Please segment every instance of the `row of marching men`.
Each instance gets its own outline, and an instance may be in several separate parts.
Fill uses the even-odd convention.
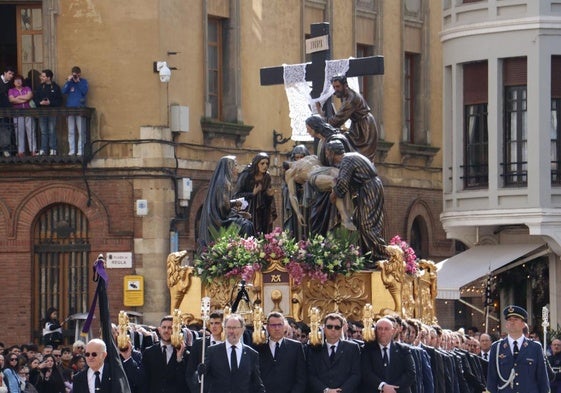
[[[146,392],[183,392],[186,388],[193,392],[200,392],[202,383],[204,392],[321,392],[325,393],[369,391],[426,393],[439,392],[480,392],[484,390],[484,360],[459,347],[461,335],[425,325],[415,320],[402,320],[396,316],[385,317],[376,322],[373,329],[363,329],[364,341],[345,337],[347,322],[340,314],[332,313],[320,318],[311,314],[311,330],[307,345],[286,337],[288,323],[282,314],[274,312],[268,315],[263,331],[257,326],[250,332],[241,316],[234,314],[224,317],[221,311],[210,313],[207,327],[208,331],[204,344],[197,331],[183,328],[180,332],[184,339],[179,343],[171,343],[177,335],[177,319],[170,316],[163,318],[156,334],[137,328],[132,340],[143,352],[139,362],[143,377],[142,386]],[[155,339],[160,340],[152,346],[147,345]],[[161,353],[166,352],[165,362]]]
[[[464,393],[483,392],[486,388],[491,392],[543,392],[537,389],[525,390],[518,387],[528,385],[521,379],[517,364],[511,365],[514,372],[505,376],[504,363],[510,359],[500,352],[504,345],[503,340],[497,342],[489,354],[497,360],[496,365],[491,364],[478,354],[468,351],[465,336],[457,332],[443,330],[436,326],[428,326],[414,320],[403,320],[395,316],[379,318],[371,328],[363,329],[364,342],[343,336],[347,320],[341,315],[333,312],[320,318],[312,315],[310,336],[307,344],[285,337],[287,322],[282,314],[273,312],[268,315],[263,328],[246,329],[246,323],[242,315],[213,312],[208,319],[208,331],[204,339],[198,337],[197,331],[180,327],[179,343],[177,321],[173,316],[164,317],[157,328],[157,336],[150,332],[141,332],[143,344],[136,349],[131,345],[118,344],[132,392],[151,393],[208,392],[213,393],[236,392],[244,393],[265,392],[337,393],[358,392]],[[535,360],[534,369],[539,372],[541,359],[533,359],[534,352],[527,352],[524,362]],[[102,387],[90,393],[104,393],[110,391]],[[138,343],[136,331],[130,342]],[[508,378],[508,384],[499,383],[501,378]],[[525,341],[521,344],[524,349],[530,345]],[[486,381],[488,375],[493,381]]]
[[[346,319],[338,313],[327,314],[314,330],[314,316],[308,344],[287,338],[288,323],[282,314],[273,312],[267,316],[265,328],[267,334],[265,340],[258,339],[260,332],[251,334],[246,328],[244,319],[236,314],[228,315],[224,322],[222,312],[212,312],[207,326],[209,333],[204,341],[206,352],[203,362],[203,341],[196,330],[180,329],[184,340],[178,345],[172,343],[177,320],[170,316],[164,317],[156,332],[137,327],[132,335],[132,341],[140,350],[131,351],[126,346],[120,345],[139,364],[143,383],[131,384],[133,390],[151,392],[183,392],[186,388],[193,392],[198,392],[202,383],[205,392],[327,392],[392,391],[421,393],[442,392],[480,392],[484,390],[484,381],[483,360],[459,347],[463,337],[456,332],[443,331],[437,327],[430,327],[414,320],[402,320],[397,316],[386,317],[377,321],[370,336],[367,328],[363,330],[366,341],[345,338]],[[238,346],[233,352],[237,354],[232,356],[232,344]],[[236,369],[232,357],[238,364]]]

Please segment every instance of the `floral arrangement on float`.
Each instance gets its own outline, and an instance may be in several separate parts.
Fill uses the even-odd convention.
[[[194,260],[195,274],[200,277],[203,282],[211,283],[216,278],[240,277],[244,280],[249,282],[252,281],[256,271],[262,270],[265,263],[263,248],[260,239],[253,237],[243,237],[238,235],[239,227],[232,225],[227,228],[221,228],[217,233],[213,234],[216,241],[204,248]]]
[[[300,284],[304,278],[315,279],[323,283],[339,274],[347,276],[364,268],[365,264],[365,256],[361,254],[358,244],[358,234],[342,228],[329,232],[327,236],[317,235],[309,239],[300,241],[298,252],[287,265],[286,267],[291,277],[296,285]]]
[[[238,228],[232,225],[227,229],[222,228],[215,236],[216,241],[204,248],[194,260],[194,272],[205,282],[210,283],[215,279],[226,277],[238,277],[249,282],[253,279],[255,272],[262,271],[275,264],[285,268],[296,285],[300,284],[304,278],[316,279],[323,283],[338,274],[349,275],[364,268],[365,258],[361,253],[358,245],[358,238],[357,233],[342,229],[331,232],[326,236],[317,235],[309,239],[297,242],[287,232],[277,227],[271,233],[256,237],[244,238],[238,234]]]
[[[403,252],[403,256],[405,263],[405,272],[411,275],[417,275],[419,272],[419,268],[416,255],[414,249],[398,235],[395,235],[389,242],[390,245],[395,245],[400,247]]]

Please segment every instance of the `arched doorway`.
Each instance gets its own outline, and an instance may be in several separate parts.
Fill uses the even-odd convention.
[[[417,216],[413,221],[410,231],[410,245],[415,251],[417,257],[422,259],[429,257],[428,240],[428,231],[426,223],[422,216]]]
[[[88,256],[90,249],[88,237],[88,220],[81,210],[74,206],[66,204],[57,204],[46,207],[37,218],[33,228],[33,278],[33,326],[35,330],[35,337],[40,339],[41,331],[40,320],[45,317],[46,310],[50,307],[56,307],[61,321],[71,315],[88,312],[88,293],[89,273]],[[74,336],[74,321],[70,321],[62,327],[68,332],[68,336]]]

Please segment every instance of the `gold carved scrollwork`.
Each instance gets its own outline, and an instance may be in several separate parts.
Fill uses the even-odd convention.
[[[314,307],[320,308],[325,313],[334,312],[338,312],[354,320],[360,320],[362,316],[362,307],[370,300],[370,294],[367,276],[356,274],[349,277],[337,275],[335,279],[326,281],[325,283],[315,280],[306,280],[302,285],[302,291],[304,300],[307,308]]]
[[[265,331],[263,327],[263,323],[264,317],[262,308],[258,306],[255,306],[253,312],[253,327],[254,327],[252,335],[252,340],[254,344],[263,344],[266,340],[266,335]]]
[[[182,266],[183,260],[188,257],[187,255],[187,251],[180,251],[178,252],[170,253],[167,258],[167,284],[170,291],[171,307],[172,310],[179,309],[183,300],[191,285],[191,278],[193,271],[193,266]]]
[[[302,287],[303,286],[299,285],[292,288],[292,296],[291,300],[292,306],[292,315],[295,320],[299,322],[303,320],[303,294]]]
[[[130,338],[128,334],[129,324],[129,318],[125,311],[121,310],[118,316],[118,324],[117,331],[118,331],[117,338],[117,345],[120,350],[126,350],[130,343]]]
[[[373,327],[374,319],[374,315],[373,306],[368,303],[364,306],[363,313],[363,326],[362,332],[363,340],[367,342],[371,342],[375,340],[375,332]]]
[[[437,293],[437,270],[436,265],[433,261],[423,260],[419,260],[419,267],[422,269],[423,273],[419,278],[419,286],[418,299],[420,300],[421,308],[419,319],[428,324],[437,323],[434,305]]]
[[[381,270],[381,280],[393,299],[394,305],[394,309],[380,309],[380,315],[386,315],[396,313],[402,315],[402,287],[405,277],[405,263],[403,259],[403,250],[398,246],[394,245],[386,246],[386,250],[391,257],[387,260],[378,261],[377,265]]]
[[[205,287],[206,296],[211,297],[211,309],[224,309],[227,305],[231,303],[231,298],[232,288],[237,282],[233,279],[226,278],[221,280],[215,280],[210,284]]]
[[[415,310],[416,306],[415,303],[416,293],[417,283],[416,277],[406,274],[404,276],[404,281],[402,287],[402,318],[411,318],[415,317]]]
[[[176,349],[179,349],[184,341],[184,337],[181,326],[182,326],[181,310],[175,309],[172,314],[173,318],[172,326],[171,343]]]
[[[320,309],[316,307],[312,307],[309,309],[310,329],[309,340],[312,345],[321,345],[323,342],[323,336],[320,330],[321,320],[322,318]]]

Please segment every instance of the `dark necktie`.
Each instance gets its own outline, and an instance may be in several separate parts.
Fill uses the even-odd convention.
[[[517,341],[514,341],[513,346],[513,354],[515,361],[517,357],[518,356],[519,350],[518,346]]]
[[[484,359],[487,360],[488,360],[488,353],[484,353],[483,356]]]
[[[273,357],[275,361],[276,359],[277,361],[278,353],[280,346],[278,342],[276,342],[275,347],[275,351],[274,355]]]
[[[94,385],[96,393],[97,392],[101,391],[101,387],[100,372],[98,371],[96,371],[94,372],[95,376],[95,380]]]
[[[388,349],[387,347],[383,347],[383,356],[382,358],[384,367],[387,367],[389,362],[387,350]]]
[[[336,347],[335,345],[331,345],[330,350],[331,348],[331,352],[329,358],[331,363],[333,363],[333,362],[335,358],[335,353]]]
[[[211,345],[215,345],[216,343],[216,341],[212,340],[211,343]]]
[[[168,365],[167,364],[167,346],[165,345],[162,346],[162,351],[164,360],[164,364]]]
[[[232,346],[231,349],[231,360],[230,358],[231,364],[231,372],[233,373],[237,371],[238,367],[236,351],[236,346]]]

